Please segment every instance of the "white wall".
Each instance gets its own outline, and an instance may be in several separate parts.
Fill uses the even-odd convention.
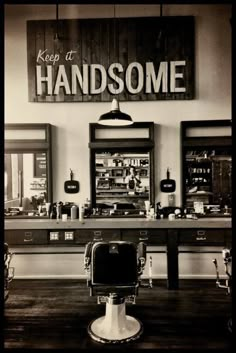
[[[156,201],[161,201],[163,206],[167,205],[166,195],[159,192],[159,184],[161,179],[166,177],[166,168],[170,167],[171,177],[176,179],[176,206],[181,203],[180,192],[180,150],[179,129],[181,120],[231,119],[231,5],[218,4],[214,5],[163,5],[163,16],[190,15],[195,16],[195,80],[196,96],[194,100],[172,101],[121,102],[121,110],[131,115],[134,121],[152,121],[159,125],[156,137],[155,159]],[[47,122],[55,126],[53,133],[53,190],[54,200],[82,202],[90,195],[89,164],[89,123],[97,122],[99,115],[110,110],[110,104],[98,102],[89,103],[85,102],[65,103],[28,103],[26,20],[55,19],[56,15],[56,5],[5,5],[5,123],[32,123]],[[63,5],[59,5],[59,18],[91,18],[114,17],[113,5]],[[116,5],[116,17],[160,16],[160,5]],[[80,181],[80,194],[64,194],[64,181],[70,178],[69,169],[73,170],[75,179]]]
[[[76,247],[76,248],[65,247],[61,248],[50,247],[44,248],[29,248],[25,247],[24,254],[18,254],[23,250],[19,248],[10,248],[14,255],[10,265],[15,268],[15,279],[29,279],[36,278],[49,279],[56,278],[60,279],[64,278],[68,279],[73,278],[86,279],[86,275],[83,263],[83,254],[75,254],[75,252],[83,252],[83,248]],[[203,250],[206,252],[201,254],[195,253],[179,253],[179,279],[200,278],[207,278],[216,279],[216,274],[215,267],[212,260],[216,258],[218,263],[220,276],[221,280],[227,278],[225,271],[220,247],[185,247],[181,246],[179,250],[198,251]],[[167,258],[165,245],[157,247],[148,247],[148,251],[146,265],[142,278],[147,279],[150,273],[153,279],[167,279]],[[152,268],[151,272],[149,270],[150,255],[152,258]],[[153,253],[152,250],[160,252],[158,253]],[[36,252],[31,255],[30,252]]]
[[[176,205],[180,205],[180,142],[179,129],[181,120],[231,119],[231,27],[230,23],[231,13],[231,5],[215,4],[217,5],[163,5],[163,16],[190,15],[195,16],[195,85],[196,95],[194,100],[170,101],[121,102],[121,110],[131,115],[134,121],[152,121],[159,125],[156,135],[155,160],[155,175],[156,201],[161,201],[163,207],[167,204],[166,195],[159,191],[160,180],[166,177],[166,168],[170,168],[171,178],[176,179]],[[53,189],[54,201],[72,201],[79,203],[90,197],[89,162],[89,123],[96,122],[101,114],[110,110],[110,103],[29,103],[28,98],[26,34],[26,20],[55,19],[56,5],[5,5],[5,123],[49,123],[55,126],[53,130]],[[12,263],[16,268],[16,277],[83,277],[82,264],[82,255],[44,255],[26,256],[16,255]],[[181,254],[179,258],[180,262],[180,277],[215,277],[214,270],[211,259],[214,254],[192,255]],[[92,18],[113,17],[114,13],[113,5],[59,5],[59,18]],[[142,5],[116,5],[116,17],[128,17],[159,16],[160,5]],[[80,181],[80,194],[64,194],[64,181],[70,178],[69,169],[74,171],[74,178]],[[154,262],[153,277],[166,277],[166,260],[165,255],[160,255]],[[222,255],[216,254],[220,262]]]

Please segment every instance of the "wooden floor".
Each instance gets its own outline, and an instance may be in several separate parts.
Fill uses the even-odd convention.
[[[180,280],[180,290],[167,290],[165,280],[156,280],[152,289],[140,288],[135,305],[127,304],[127,313],[141,320],[144,326],[144,331],[142,335],[137,341],[116,345],[105,345],[94,341],[87,335],[87,327],[90,321],[104,314],[105,306],[96,304],[96,297],[89,297],[89,290],[86,286],[86,282],[82,280],[15,280],[10,283],[9,296],[5,304],[4,339],[5,349],[39,349],[56,350],[80,349],[92,350],[99,349],[108,350],[125,349],[134,350],[144,349],[167,350],[203,350],[231,351],[232,345],[232,336],[227,328],[227,321],[231,314],[232,305],[230,296],[227,296],[225,290],[216,288],[214,280]]]

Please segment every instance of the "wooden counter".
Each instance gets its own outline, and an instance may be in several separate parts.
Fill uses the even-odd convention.
[[[182,219],[170,221],[166,220],[126,219],[108,219],[85,219],[82,223],[78,220],[59,221],[47,219],[5,219],[5,241],[12,247],[20,249],[21,254],[33,254],[36,249],[38,254],[47,252],[50,247],[72,247],[83,252],[83,247],[90,241],[112,240],[119,241],[119,240],[136,242],[145,241],[148,246],[166,246],[167,266],[167,285],[169,289],[177,289],[179,277],[179,265],[178,260],[179,246],[186,245],[191,247],[198,246],[209,246],[232,247],[232,222],[231,218],[199,218],[198,220]]]
[[[198,220],[184,219],[179,219],[171,221],[166,219],[160,220],[151,220],[135,218],[113,218],[115,219],[108,218],[106,219],[84,219],[83,222],[76,220],[66,220],[68,221],[45,219],[5,219],[5,230],[22,229],[91,229],[113,229],[120,228],[118,229],[149,228],[177,229],[188,228],[232,228],[232,218],[199,218]]]

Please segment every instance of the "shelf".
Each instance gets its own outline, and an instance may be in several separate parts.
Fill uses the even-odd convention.
[[[117,166],[96,166],[96,170],[107,169],[111,170],[115,169],[113,170],[122,169],[130,169],[130,167],[128,166],[119,166],[121,167]],[[147,169],[150,167],[148,166],[134,166],[136,170],[137,169]]]
[[[30,188],[30,190],[36,190],[34,191],[38,190],[37,191],[41,190],[42,192],[42,190],[46,191],[46,188]]]
[[[208,159],[203,158],[191,157],[186,157],[186,160],[185,161],[189,163],[201,164],[202,162],[202,164],[207,163],[211,164],[212,162],[212,157],[211,159],[207,158]]]
[[[146,155],[131,155],[131,154],[126,156],[122,156],[108,155],[110,156],[106,155],[102,155],[96,154],[96,158],[99,159],[131,159],[129,158],[136,159],[142,159],[144,158],[149,159],[149,155],[145,154]]]
[[[213,192],[195,192],[191,193],[186,193],[186,196],[204,196],[213,195]]]
[[[212,173],[209,172],[192,172],[188,174],[191,174],[191,176],[196,177],[202,175],[207,176],[205,177],[210,177],[209,173],[210,174]]]
[[[94,219],[99,218],[146,218],[146,214],[142,215],[135,213],[131,213],[126,215],[125,214],[121,214],[115,215],[117,214],[107,215],[92,215],[88,218]]]
[[[126,189],[96,189],[96,194],[101,193],[126,193],[131,192],[134,190]]]
[[[105,193],[103,192],[110,193],[115,193],[113,192],[117,193],[121,192],[122,193],[126,193],[124,192],[128,193],[130,191],[127,189],[96,189],[97,194],[98,193],[102,192]]]
[[[130,195],[124,194],[126,195],[117,194],[119,195],[104,194],[100,195],[100,194],[98,195],[97,193],[96,197],[97,199],[102,198],[102,199],[107,198],[147,198],[150,196],[148,195]]]
[[[112,176],[104,177],[96,176],[96,179],[100,179],[106,181],[104,180],[111,179],[124,179],[128,176]],[[148,176],[140,176],[139,174],[139,178],[142,179],[146,179],[144,178],[148,179],[150,177]]]

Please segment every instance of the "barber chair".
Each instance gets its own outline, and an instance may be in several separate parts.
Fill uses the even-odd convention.
[[[217,260],[215,259],[212,260],[215,266],[216,272],[216,284],[218,288],[222,288],[227,290],[226,291],[227,294],[232,296],[232,249],[228,249],[226,248],[222,250],[223,264],[224,262],[225,272],[227,276],[227,278],[225,280],[225,284],[221,284],[219,273]],[[228,321],[228,329],[232,334],[232,319],[231,317]]]
[[[7,243],[4,243],[4,300],[6,301],[8,297],[9,293],[9,283],[13,280],[14,276],[14,268],[9,266],[13,255],[14,254],[9,251],[9,247]]]
[[[136,244],[126,241],[99,241],[97,242],[91,242],[86,245],[84,259],[84,266],[88,275],[87,284],[90,289],[90,296],[97,296],[98,304],[105,303],[106,307],[104,316],[93,320],[88,327],[88,333],[92,339],[101,343],[123,343],[138,339],[143,331],[143,325],[139,320],[131,316],[126,315],[126,303],[130,303],[135,304],[135,298],[138,294],[138,290],[139,286],[152,287],[151,281],[149,278],[149,284],[141,284],[141,276],[143,272],[146,261],[146,244],[142,242]]]

